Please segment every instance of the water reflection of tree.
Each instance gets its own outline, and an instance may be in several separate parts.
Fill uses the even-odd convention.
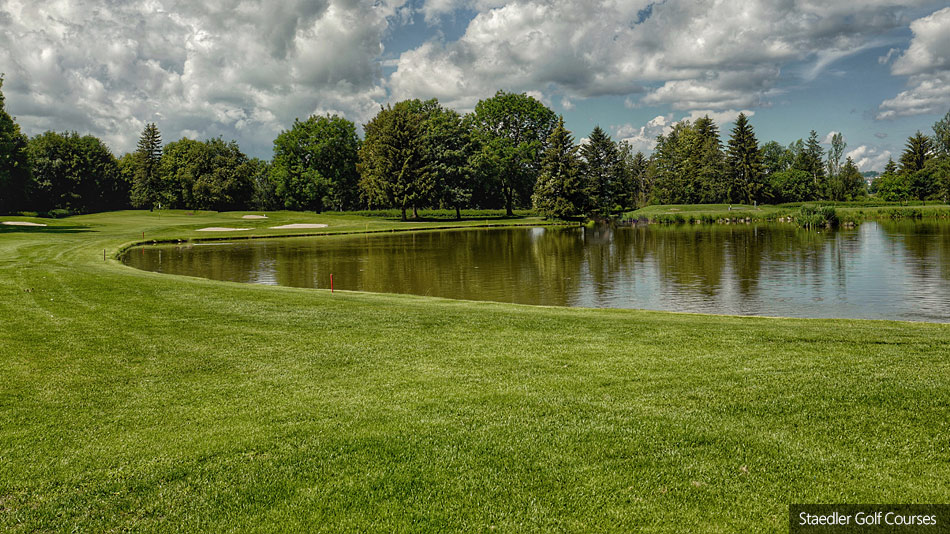
[[[911,261],[906,261],[907,266],[916,276],[925,278],[938,277],[944,280],[950,280],[950,224],[943,222],[896,221],[884,224],[885,233],[890,239],[898,241]]]

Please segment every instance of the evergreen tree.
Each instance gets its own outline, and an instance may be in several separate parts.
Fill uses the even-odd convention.
[[[359,152],[358,168],[361,175],[360,186],[370,206],[396,206],[400,208],[402,220],[407,220],[407,208],[414,208],[427,197],[431,189],[427,183],[426,154],[424,145],[424,123],[427,118],[423,103],[417,100],[411,101],[406,100],[382,109],[371,121],[364,125],[365,139]]]
[[[0,74],[0,213],[4,213],[28,209],[26,195],[30,174],[27,149],[27,137],[22,134],[18,125],[5,109],[5,98],[2,92],[3,76]]]
[[[905,146],[906,147],[900,158],[900,172],[904,174],[911,174],[924,169],[927,162],[933,155],[932,151],[933,147],[930,138],[917,131],[915,135],[909,137]]]
[[[729,173],[731,179],[729,195],[730,201],[752,203],[761,199],[764,188],[762,168],[762,160],[752,126],[748,121],[744,113],[740,113],[735,123],[729,143],[726,156]]]
[[[615,202],[615,194],[622,176],[622,162],[616,145],[603,129],[597,125],[588,137],[588,142],[580,148],[580,154],[583,160],[582,169],[589,204],[585,210],[590,214],[605,217],[609,217]]]
[[[719,126],[707,115],[695,121],[694,128],[696,132],[694,156],[696,163],[696,175],[693,181],[693,188],[695,192],[695,201],[701,203],[715,203],[724,201],[728,195],[729,186],[727,180],[726,164],[718,127]]]
[[[898,168],[896,162],[894,162],[893,158],[889,158],[888,162],[885,166],[883,174],[897,174]]]
[[[134,154],[135,168],[134,179],[131,194],[132,206],[153,208],[161,201],[164,193],[161,182],[160,165],[162,154],[162,141],[159,131],[154,123],[148,123],[145,127],[137,145],[137,149]]]
[[[631,145],[626,141],[621,141],[618,145],[618,151],[620,155],[621,169],[620,181],[616,193],[616,199],[623,210],[633,210],[644,200],[640,197],[644,191],[643,186],[648,163],[642,152],[633,153]]]
[[[581,176],[580,163],[571,133],[564,126],[563,117],[559,117],[558,123],[547,140],[547,148],[541,160],[541,169],[532,198],[534,209],[547,218],[566,218],[580,216],[591,202],[586,196],[587,189]]]
[[[652,197],[655,202],[662,204],[684,204],[697,202],[698,195],[693,187],[695,180],[697,163],[694,148],[699,145],[696,131],[689,121],[682,121],[675,124],[669,134],[657,136],[657,145],[653,153],[651,170],[652,184]]]
[[[812,130],[806,143],[802,144],[801,142],[794,144],[792,150],[797,152],[794,167],[808,173],[812,178],[815,191],[822,195],[826,185],[823,157],[824,152],[818,140],[817,132]]]

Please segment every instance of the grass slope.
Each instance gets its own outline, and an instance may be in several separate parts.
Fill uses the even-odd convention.
[[[570,531],[721,532],[786,530],[788,502],[950,502],[950,326],[933,324],[725,317],[631,311],[545,308],[413,297],[252,286],[140,272],[101,258],[140,238],[192,238],[196,227],[325,222],[329,231],[388,230],[426,225],[348,216],[277,213],[263,224],[227,214],[121,212],[50,221],[47,228],[0,227],[0,531],[59,531]]]

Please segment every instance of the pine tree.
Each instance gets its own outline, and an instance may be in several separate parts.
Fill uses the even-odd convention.
[[[696,175],[693,188],[696,196],[695,201],[701,203],[714,203],[726,200],[729,187],[727,181],[726,163],[718,126],[707,114],[695,121],[694,128],[697,134],[696,141],[698,145],[694,148],[696,164]]]
[[[587,197],[590,203],[586,211],[590,214],[609,217],[615,202],[616,190],[621,179],[622,170],[620,156],[615,144],[601,127],[596,126],[589,136],[589,141],[580,148],[580,154],[583,159],[583,168],[584,179],[587,189]]]
[[[557,124],[547,141],[548,147],[541,160],[541,172],[536,183],[532,199],[534,209],[544,216],[550,218],[565,218],[580,216],[589,202],[580,172],[580,163],[571,133],[564,126],[563,117],[560,117]]]
[[[27,138],[21,132],[16,122],[5,110],[5,99],[2,92],[3,78],[0,75],[0,213],[27,209],[26,202],[26,190],[28,186],[30,175],[27,152]]]
[[[731,179],[729,195],[730,201],[751,203],[760,200],[764,190],[762,158],[754,132],[744,113],[740,113],[735,123],[729,143],[726,156],[729,175]]]
[[[163,189],[161,185],[160,167],[162,152],[162,141],[160,133],[154,123],[148,123],[144,129],[137,146],[137,150],[134,154],[135,170],[131,196],[132,204],[136,207],[145,207],[154,208],[162,199]]]
[[[906,147],[900,158],[900,172],[903,174],[909,174],[914,173],[923,169],[927,162],[933,155],[932,151],[933,149],[930,138],[917,131],[915,135],[909,137],[905,146]]]
[[[815,190],[822,194],[826,189],[824,165],[822,160],[824,152],[818,140],[817,132],[812,130],[806,143],[796,145],[797,158],[793,167],[802,170],[808,173],[812,178]]]

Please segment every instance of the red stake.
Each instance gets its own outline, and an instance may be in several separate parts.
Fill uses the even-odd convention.
[[[334,275],[330,274],[330,285],[331,293],[333,293],[333,276]]]

